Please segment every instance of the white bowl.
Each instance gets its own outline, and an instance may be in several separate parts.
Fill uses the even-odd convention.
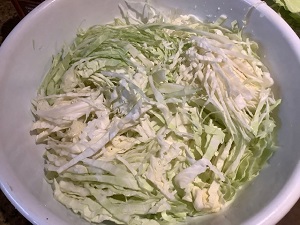
[[[30,221],[34,224],[49,224],[53,225],[74,224],[86,224],[84,221],[53,199],[50,187],[43,178],[43,146],[36,146],[34,137],[30,135],[29,131],[33,118],[30,111],[30,101],[34,96],[43,76],[50,67],[51,57],[60,50],[64,43],[70,43],[79,27],[86,27],[96,24],[109,22],[119,14],[118,3],[123,1],[111,0],[48,0],[39,6],[18,24],[2,45],[0,51],[0,187],[5,194],[19,211]],[[279,132],[279,149],[270,161],[270,165],[249,185],[241,192],[231,206],[221,213],[191,220],[191,224],[197,224],[201,221],[205,224],[223,225],[232,224],[275,224],[284,216],[298,199],[300,195],[300,154],[298,141],[300,136],[300,42],[297,36],[281,18],[264,3],[258,0],[155,0],[153,4],[175,9],[185,14],[194,14],[203,19],[213,20],[225,13],[228,17],[228,24],[233,20],[237,20],[241,26],[246,18],[245,33],[259,43],[262,55],[265,62],[269,67],[277,85],[282,103],[279,110],[280,127]]]

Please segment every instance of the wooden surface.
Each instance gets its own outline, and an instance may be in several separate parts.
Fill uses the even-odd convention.
[[[4,39],[13,28],[19,21],[16,10],[14,8],[10,0],[0,0],[0,30],[1,28],[0,37],[0,45]],[[8,200],[0,189],[0,225],[31,225],[31,223],[26,220],[14,207]],[[291,210],[277,225],[300,225],[300,199],[296,204]]]

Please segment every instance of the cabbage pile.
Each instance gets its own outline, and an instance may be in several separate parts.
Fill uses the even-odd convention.
[[[273,81],[267,69],[256,54],[258,45],[249,39],[243,39],[240,31],[235,27],[228,29],[220,26],[220,20],[211,24],[203,23],[193,15],[183,15],[172,19],[164,16],[146,3],[141,18],[135,18],[128,11],[123,11],[124,19],[118,18],[111,24],[94,26],[86,30],[79,31],[72,45],[64,48],[62,52],[53,58],[52,67],[44,79],[33,102],[32,110],[36,117],[32,129],[36,134],[37,143],[45,143],[45,172],[47,180],[53,185],[54,197],[65,206],[89,221],[97,223],[107,220],[120,224],[140,225],[175,224],[185,220],[187,216],[196,216],[219,211],[233,198],[240,187],[257,175],[274,151],[274,134],[275,122],[270,112],[281,102],[274,98],[271,88]]]

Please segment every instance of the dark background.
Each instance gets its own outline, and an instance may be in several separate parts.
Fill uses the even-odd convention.
[[[22,18],[22,12],[19,10],[30,10],[38,0],[33,0],[29,1],[23,0],[23,5],[20,6],[24,8],[18,8],[18,12],[10,0],[0,0],[0,46],[5,38],[20,20],[20,15]],[[0,190],[0,225],[31,225],[31,223],[26,220],[14,207]],[[300,199],[296,204],[291,210],[277,225],[300,225]],[[30,2],[29,7],[26,8],[27,5],[25,5],[26,2]],[[16,0],[13,2],[17,2]]]

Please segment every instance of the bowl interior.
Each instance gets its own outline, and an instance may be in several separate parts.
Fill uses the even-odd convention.
[[[22,214],[35,224],[88,224],[53,199],[51,189],[44,179],[43,168],[43,146],[35,144],[34,138],[29,132],[33,118],[30,111],[30,100],[35,97],[36,91],[51,63],[51,57],[61,50],[63,45],[72,41],[78,29],[111,21],[115,16],[120,15],[118,5],[125,1],[97,0],[73,0],[72,2],[65,0],[48,0],[39,6],[22,21],[13,31],[1,47],[0,52],[0,160],[0,187]],[[300,113],[299,100],[300,90],[297,86],[300,82],[300,42],[298,38],[283,20],[264,3],[258,0],[184,0],[152,0],[153,5],[161,7],[168,11],[186,14],[194,14],[204,20],[213,21],[223,14],[227,15],[228,19],[226,23],[228,25],[234,20],[245,27],[242,31],[260,44],[260,54],[263,60],[268,66],[277,85],[277,91],[282,101],[278,115],[280,123],[278,136],[279,142],[279,148],[269,164],[253,182],[244,188],[230,207],[222,212],[214,215],[191,219],[189,224],[197,224],[201,221],[205,224],[274,224],[284,216],[300,196],[300,161],[300,152],[296,141],[300,134],[300,121],[298,117]],[[242,20],[247,20],[245,25]]]

